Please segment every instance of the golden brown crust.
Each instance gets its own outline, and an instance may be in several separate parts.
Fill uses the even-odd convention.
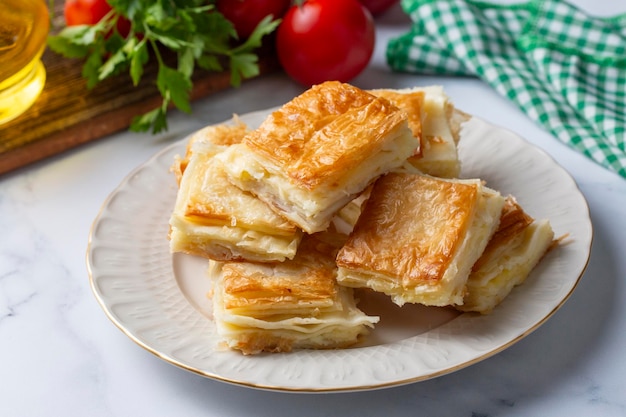
[[[214,282],[213,311],[218,333],[228,347],[239,350],[245,354],[254,354],[262,352],[286,352],[301,348],[323,349],[330,348],[342,348],[355,344],[379,318],[367,316],[357,308],[352,289],[339,286],[336,279],[336,266],[334,260],[338,249],[345,240],[345,236],[334,232],[324,232],[305,236],[294,259],[283,262],[266,263],[236,262],[210,262],[209,274]]]
[[[227,310],[254,305],[267,305],[275,308],[282,304],[290,305],[303,304],[319,301],[335,299],[337,293],[336,274],[336,266],[333,258],[338,248],[314,236],[306,236],[301,243],[295,258],[287,262],[266,264],[243,263],[237,262],[225,263],[222,267],[224,299],[224,306]]]
[[[302,232],[295,225],[278,215],[264,203],[250,194],[241,190],[230,182],[217,156],[226,151],[230,147],[218,144],[236,143],[249,131],[243,123],[232,125],[218,125],[205,128],[190,138],[186,156],[178,159],[174,165],[181,176],[176,202],[170,221],[170,247],[173,252],[182,252],[221,261],[234,260],[274,261],[294,257]]]
[[[194,170],[194,178],[190,180],[188,198],[184,207],[183,215],[190,220],[203,225],[234,225],[260,231],[266,231],[276,235],[287,235],[296,233],[296,226],[276,214],[263,203],[251,195],[242,191],[229,182],[222,166],[214,160],[215,154],[205,153],[195,155]]]
[[[514,287],[523,283],[534,268],[550,249],[554,242],[554,233],[549,222],[545,219],[537,221],[533,220],[526,226],[526,219],[520,222],[514,221],[507,229],[513,228],[514,232],[506,234],[506,239],[500,239],[486,250],[472,270],[467,282],[466,291],[462,305],[455,306],[458,310],[468,312],[478,312],[482,314],[488,314],[507,297]],[[521,227],[512,226],[519,223]]]
[[[436,283],[441,279],[471,221],[478,193],[477,187],[470,184],[442,181],[419,175],[389,173],[378,180],[352,234],[338,255],[337,264],[341,267],[373,271],[391,276],[397,277],[405,288],[410,288],[422,283]]]
[[[186,158],[187,160],[190,156],[192,151],[193,144],[197,142],[203,142],[221,146],[229,146],[235,144],[240,143],[247,133],[251,132],[250,128],[235,115],[234,114],[232,123],[225,123],[213,125],[201,129],[193,134],[188,142]]]
[[[311,88],[274,112],[259,127],[242,141],[249,149],[258,154],[286,174],[295,185],[311,190],[322,184],[341,183],[340,179],[349,173],[352,169],[382,148],[392,131],[406,125],[406,114],[383,98],[379,98],[355,87],[340,82],[327,82]]]
[[[519,235],[526,228],[535,220],[525,212],[512,196],[508,196],[503,207],[498,228],[490,240],[481,256],[472,268],[475,271],[481,268],[485,260],[490,258],[492,252],[503,246],[508,241]]]
[[[223,168],[214,158],[223,148],[215,146],[210,146],[210,151],[198,152],[194,155],[193,167],[194,171],[188,182],[188,197],[185,202],[183,214],[186,218],[204,225],[235,225],[261,231],[270,231],[274,234],[292,234],[296,232],[296,227],[276,214],[263,203],[249,194],[243,192],[229,182]]]
[[[420,90],[408,91],[402,91],[381,89],[379,90],[371,90],[370,92],[378,97],[382,97],[388,100],[394,105],[407,114],[408,125],[412,132],[414,137],[420,142],[422,137],[422,123],[425,92]],[[414,156],[418,157],[421,153],[421,146],[418,147]]]
[[[250,130],[246,124],[239,120],[236,114],[233,118],[234,124],[224,124],[212,125],[199,130],[192,135],[187,142],[185,156],[176,156],[170,170],[174,174],[179,186],[183,175],[189,163],[193,150],[193,145],[197,142],[203,142],[220,146],[229,146],[235,144],[240,143],[243,138]]]

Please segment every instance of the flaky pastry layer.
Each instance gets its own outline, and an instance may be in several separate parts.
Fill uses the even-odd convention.
[[[391,102],[409,115],[409,123],[415,137],[419,138],[420,146],[419,151],[409,158],[409,162],[422,172],[429,175],[446,178],[458,178],[461,166],[458,156],[457,146],[460,135],[460,126],[469,119],[468,115],[456,109],[443,90],[442,86],[428,86],[396,90],[386,89],[370,90],[374,94],[389,99]]]
[[[218,145],[213,141],[233,141],[233,136],[245,134],[248,130],[241,130],[239,126],[220,125],[199,138],[192,138],[193,143],[187,152],[185,169],[181,171],[182,175],[174,209],[170,219],[170,247],[173,252],[180,252],[207,257],[218,260],[233,260],[280,261],[294,256],[302,233],[296,226],[279,216],[264,203],[250,194],[243,191],[229,182],[221,164],[215,157],[229,147]]]
[[[390,295],[395,303],[401,305],[407,302],[438,306],[462,304],[466,281],[472,266],[481,254],[497,227],[504,200],[500,194],[486,187],[478,180],[445,180],[418,174],[402,173],[389,173],[377,181],[349,239],[338,254],[337,263],[339,267],[338,280],[341,284],[353,287],[366,287]]]
[[[554,233],[548,220],[542,220],[536,221],[526,213],[513,198],[509,197],[502,212],[500,224],[480,258],[474,265],[467,282],[467,289],[463,304],[455,307],[461,311],[488,314],[509,295],[515,286],[522,284],[541,259],[552,246],[554,241]]]
[[[334,258],[336,246],[312,234],[304,238],[294,259],[279,263],[221,262],[211,262],[209,273],[214,285],[213,297],[214,315],[218,333],[229,348],[239,350],[245,354],[254,354],[262,352],[285,352],[302,348],[321,349],[346,347],[357,342],[379,318],[366,315],[358,309],[351,289],[337,285]]]
[[[387,101],[352,86],[336,82],[328,82],[311,88],[273,113],[253,132],[245,137],[241,144],[234,146],[221,156],[231,181],[239,187],[256,195],[279,213],[309,233],[325,230],[336,212],[382,174],[402,165],[416,150],[418,143],[409,130],[406,114]]]

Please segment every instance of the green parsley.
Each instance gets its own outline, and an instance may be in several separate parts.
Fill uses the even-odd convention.
[[[143,75],[145,65],[152,59],[156,59],[158,66],[156,85],[162,97],[162,103],[159,107],[133,119],[130,130],[157,133],[167,129],[166,112],[171,103],[183,112],[191,112],[190,98],[193,71],[197,67],[212,71],[223,71],[226,67],[230,69],[231,86],[238,87],[243,79],[259,75],[258,58],[255,52],[262,42],[262,38],[275,30],[279,23],[270,16],[261,21],[250,37],[242,42],[237,42],[237,34],[232,24],[210,4],[205,0],[107,0],[114,9],[99,22],[93,25],[81,25],[64,27],[58,34],[49,37],[48,44],[52,50],[68,58],[84,58],[82,73],[86,80],[88,88],[92,88],[100,81],[123,72],[128,72],[134,85],[138,84]],[[124,38],[115,28],[120,15],[131,21],[131,32]],[[166,52],[174,53],[175,63],[165,60],[163,56]]]

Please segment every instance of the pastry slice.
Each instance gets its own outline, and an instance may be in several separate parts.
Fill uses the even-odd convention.
[[[457,147],[460,135],[460,127],[462,123],[469,119],[468,115],[456,109],[445,93],[441,85],[397,90],[386,89],[372,90],[373,94],[386,98],[408,114],[410,126],[415,137],[420,139],[420,149],[408,159],[410,163],[424,173],[434,176],[448,178],[458,178],[460,171],[460,164]]]
[[[421,155],[412,158],[408,161],[421,171],[430,175],[447,178],[458,178],[461,166],[458,156],[457,146],[459,135],[460,124],[465,115],[456,110],[440,86],[430,86],[423,89],[425,93],[422,126]]]
[[[548,220],[535,220],[525,212],[512,197],[508,197],[502,212],[501,219],[498,229],[491,239],[482,255],[474,265],[467,282],[467,291],[462,305],[456,306],[459,310],[466,312],[472,311],[484,314],[490,313],[497,305],[501,303],[514,287],[523,283],[533,269],[554,243],[554,233]]]
[[[264,203],[248,193],[241,190],[229,182],[221,164],[215,157],[229,147],[215,143],[224,143],[225,136],[242,135],[247,132],[239,126],[220,125],[204,131],[200,138],[192,138],[193,142],[187,153],[188,162],[184,162],[180,184],[174,209],[170,219],[170,247],[172,252],[180,252],[220,260],[282,261],[294,257],[302,233],[296,226],[279,216]]]
[[[426,94],[423,88],[408,88],[399,90],[391,89],[381,89],[369,90],[367,91],[379,97],[383,97],[389,101],[407,114],[408,125],[411,130],[413,135],[419,141],[419,146],[415,151],[413,157],[420,157],[422,150],[422,126],[424,115],[424,103]]]
[[[277,263],[223,262],[210,261],[209,274],[213,282],[213,313],[218,334],[229,348],[238,350],[245,354],[255,354],[263,352],[287,352],[297,349],[318,349],[343,348],[353,345],[378,321],[378,317],[370,317],[358,309],[351,288],[339,286],[336,281],[336,266],[334,260],[338,247],[345,238],[338,234],[323,233],[304,236],[295,259]]]
[[[433,306],[442,306],[462,304],[467,280],[472,267],[481,254],[498,226],[504,199],[499,193],[484,186],[480,180],[463,180],[441,179],[424,175],[404,172],[394,172],[381,177],[376,183],[351,235],[340,251],[337,258],[339,284],[353,287],[365,287],[389,295],[395,304],[416,303]]]
[[[194,143],[201,142],[223,146],[229,146],[241,142],[241,140],[250,130],[248,126],[244,123],[235,115],[232,124],[227,123],[208,126],[193,133],[187,142],[186,151],[183,157],[177,155],[171,169],[174,174],[179,185],[182,179],[183,174],[191,158]]]
[[[418,143],[409,130],[406,114],[385,100],[345,83],[327,82],[313,87],[275,111],[254,131],[245,137],[240,145],[236,145],[220,156],[232,182],[241,188],[256,195],[283,216],[309,233],[325,230],[336,212],[382,174],[399,166],[414,153]]]

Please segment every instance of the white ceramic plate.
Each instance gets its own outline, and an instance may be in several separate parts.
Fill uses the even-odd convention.
[[[557,236],[569,234],[568,242],[547,255],[524,284],[520,286],[490,315],[460,314],[449,309],[407,305],[400,309],[381,297],[365,299],[362,308],[368,313],[381,315],[381,322],[363,344],[349,349],[317,351],[302,350],[290,353],[249,356],[218,348],[207,294],[208,284],[205,274],[206,261],[195,257],[170,254],[167,237],[169,217],[175,200],[177,186],[169,169],[175,155],[184,153],[186,139],[167,147],[129,175],[107,199],[93,224],[88,245],[87,262],[93,291],[108,317],[135,342],[169,363],[210,378],[251,387],[276,390],[313,392],[362,390],[394,386],[428,379],[457,370],[487,358],[517,342],[547,320],[570,296],[587,265],[592,238],[592,231],[587,204],[572,178],[546,154],[510,132],[473,118],[463,126],[460,150],[463,177],[479,177],[504,194],[514,194],[526,211],[536,218],[549,218]],[[242,120],[253,127],[259,124],[269,111],[242,115]]]

